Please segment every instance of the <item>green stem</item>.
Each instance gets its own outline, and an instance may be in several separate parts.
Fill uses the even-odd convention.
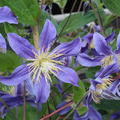
[[[105,35],[106,36],[103,24],[102,19],[101,17],[98,9],[96,3],[94,3],[90,0],[89,1],[91,6],[98,21],[98,23],[101,27],[101,28],[103,35]]]
[[[39,49],[39,35],[38,26],[36,25],[37,26],[33,26],[32,29],[33,35],[34,45],[37,50]]]
[[[71,110],[67,115],[68,116],[65,116],[63,120],[68,120],[68,119],[79,106],[85,97],[86,97],[87,93],[82,97],[82,99],[77,103],[76,107]]]
[[[67,25],[70,19],[72,13],[77,2],[77,0],[75,0],[71,9],[70,14],[67,19],[64,25],[59,33],[59,35],[57,36],[57,40],[59,38]]]

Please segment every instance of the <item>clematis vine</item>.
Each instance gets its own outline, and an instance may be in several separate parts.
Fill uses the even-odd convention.
[[[56,47],[56,48],[51,51],[50,50],[51,45],[55,40],[56,34],[56,30],[54,26],[51,22],[50,20],[46,20],[43,30],[40,36],[39,45],[39,50],[36,50],[33,45],[28,42],[29,41],[25,39],[14,33],[8,33],[7,35],[9,43],[11,47],[16,54],[23,58],[26,63],[16,68],[13,73],[9,76],[8,77],[0,76],[0,82],[7,85],[16,85],[27,79],[31,79],[32,81],[34,92],[37,99],[37,102],[43,103],[46,102],[50,92],[50,84],[52,81],[51,74],[52,74],[57,77],[60,81],[72,84],[73,85],[78,86],[78,81],[79,79],[75,71],[72,69],[68,67],[65,67],[61,60],[59,59],[61,59],[68,56],[73,56],[77,54],[78,54],[79,51],[81,46],[80,45],[80,38],[78,38],[70,42],[62,43]]]

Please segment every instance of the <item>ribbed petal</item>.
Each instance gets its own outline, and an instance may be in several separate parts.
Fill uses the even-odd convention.
[[[94,66],[98,66],[101,65],[101,62],[100,62],[103,57],[90,58],[87,54],[81,53],[83,54],[79,54],[77,57],[77,59],[78,63],[84,66],[90,67]]]
[[[117,38],[117,48],[116,53],[120,53],[120,32]]]
[[[88,44],[90,44],[92,39],[93,39],[93,33],[89,33],[83,37],[83,41],[84,40],[82,44],[82,47],[84,47]]]
[[[15,95],[18,96],[22,96],[24,93],[23,88],[24,90],[23,85],[23,83],[19,84],[15,87]]]
[[[119,68],[117,64],[113,64],[108,66],[107,66],[100,70],[100,72],[98,72],[96,76],[102,78],[103,78],[113,73],[115,73],[119,71]]]
[[[19,105],[23,104],[23,98],[19,96],[12,96],[7,94],[3,96],[0,98],[1,99],[0,104],[0,114],[1,112],[0,117],[5,117],[6,113],[11,109]],[[2,102],[3,101],[5,102]]]
[[[8,22],[9,23],[14,24],[18,24],[16,17],[14,16],[11,10],[11,9],[6,6],[2,7],[0,7],[0,23]]]
[[[110,120],[119,120],[120,118],[120,111],[116,111],[118,112],[114,112],[112,115],[111,113]]]
[[[6,77],[2,76],[0,76],[0,82],[4,84],[9,86],[12,85],[17,85],[21,83],[23,82],[21,81],[28,79],[30,77],[29,74],[28,70],[26,66],[27,65],[22,65],[18,67],[17,67],[11,75]]]
[[[89,106],[89,110],[88,113],[89,111],[88,115],[90,120],[95,120],[93,119],[98,120],[102,120],[102,118],[101,114],[97,111],[90,105]]]
[[[113,40],[115,36],[115,32],[112,32],[110,35],[105,38],[106,42],[108,43],[112,41]]]
[[[9,33],[7,34],[9,42],[9,43],[11,47],[15,52],[15,53],[21,57],[28,59],[29,58],[34,58],[34,56],[35,56],[33,52],[35,52],[35,49],[32,44],[29,43],[29,41],[14,33]]]
[[[70,68],[63,66],[58,65],[57,67],[59,68],[57,73],[56,71],[55,73],[57,78],[63,82],[68,83],[69,83],[75,86],[80,86],[78,84],[78,80],[79,80],[78,76],[74,70]]]
[[[86,115],[80,116],[79,115],[77,112],[74,113],[73,120],[102,120],[102,118],[101,114],[97,111],[90,105],[89,104],[88,111],[84,114]]]
[[[106,42],[104,37],[100,34],[98,33],[94,33],[93,37],[94,45],[95,48],[97,52],[101,55],[107,55],[111,54],[111,49],[107,44],[107,42]]]
[[[50,85],[49,80],[48,82],[44,76],[41,76],[40,80],[35,82],[34,85],[34,91],[36,98],[36,102],[39,103],[45,103],[47,101],[50,94]]]
[[[6,42],[3,36],[2,35],[1,33],[0,36],[0,52],[1,52],[5,53],[6,51]]]
[[[40,37],[40,50],[41,48],[43,52],[44,51],[48,48],[49,48],[51,44],[55,41],[56,35],[57,34],[55,26],[53,25],[51,21],[47,19],[45,23],[42,31]]]
[[[27,79],[25,82],[26,86],[26,90],[27,90],[29,94],[34,96],[35,95],[34,91],[34,87],[33,82],[31,79]]]
[[[67,113],[71,110],[71,106],[68,107],[64,109],[59,112],[58,113],[58,114],[63,115]],[[58,109],[66,105],[67,103],[68,102],[63,102],[59,104],[58,104],[56,108]]]
[[[81,46],[81,42],[80,38],[78,38],[74,40],[69,42],[62,43],[54,49],[51,53],[52,54],[64,54],[60,57],[66,56],[77,55],[80,51]]]

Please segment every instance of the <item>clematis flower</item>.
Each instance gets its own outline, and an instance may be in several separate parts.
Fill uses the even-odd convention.
[[[10,8],[6,6],[2,7],[0,7],[0,23],[2,23],[6,22],[12,24],[18,24],[16,17],[14,16]],[[3,38],[2,34],[0,34],[0,52],[1,52],[5,53],[6,51],[6,43],[4,37]]]
[[[16,18],[13,14],[10,8],[6,6],[2,7],[0,7],[0,23],[2,23],[6,22],[12,24],[18,24],[18,22]]]
[[[80,116],[77,112],[76,110],[73,117],[73,120],[102,120],[102,117],[100,113],[94,108],[93,107],[91,104],[92,100],[91,98],[91,94],[88,94],[84,101],[84,105],[86,106],[88,110],[87,111],[84,115]]]
[[[86,52],[84,51],[88,50],[88,48],[90,48],[94,49],[94,45],[93,38],[94,33],[88,33],[87,35],[83,36],[83,40],[82,44],[81,53]],[[105,38],[105,40],[108,44],[110,42],[114,39],[115,35],[115,32],[112,32],[110,35]]]
[[[83,101],[82,106],[86,106],[87,108],[87,110],[85,114],[83,115],[79,115],[77,111],[75,109],[73,116],[73,120],[94,120],[92,119],[98,120],[102,120],[101,114],[97,111],[96,112],[95,108],[93,108],[92,104],[91,106],[92,98],[91,93],[88,93],[84,100]],[[66,108],[59,112],[59,115],[64,115],[69,112],[72,108],[74,103],[72,105]],[[59,108],[67,104],[69,102],[63,102],[59,104],[58,103],[57,108]]]
[[[6,42],[3,36],[2,35],[1,33],[0,35],[0,52],[5,53],[6,51]]]
[[[108,46],[107,42],[108,44],[111,40],[112,37],[113,39],[113,35],[107,37],[107,39],[105,39],[102,35],[98,33],[94,33],[93,38],[94,47],[97,52],[100,55],[93,57],[91,57],[84,53],[80,53],[77,57],[77,59],[78,63],[84,66],[90,67],[95,66],[101,66],[103,67],[114,64],[114,63],[119,64],[120,64],[119,61],[119,53],[118,55],[120,47],[119,44],[120,39],[120,35],[118,35],[117,42],[117,50],[113,51],[112,52],[112,48],[109,46]]]
[[[110,75],[117,72],[119,71],[119,70],[118,66],[115,64],[116,65],[112,64],[114,65],[110,65],[106,67],[102,70],[99,72],[98,72],[96,76],[98,76],[93,80],[91,80],[91,85],[89,90],[91,94],[92,92],[92,99],[97,103],[99,103],[102,98],[108,99],[107,95],[112,98],[116,95],[114,94],[113,93],[115,88],[117,88],[114,86],[118,84],[116,84],[116,80],[114,80],[114,78]],[[114,98],[117,99],[117,98],[118,97]]]
[[[13,94],[11,94],[4,92],[0,91],[0,117],[4,118],[6,116],[7,112],[8,112],[12,109],[18,106],[23,105],[24,101],[23,94],[24,96],[23,89],[24,89],[22,84],[20,84],[16,86],[14,90],[16,90],[12,92],[14,92],[14,96]],[[34,98],[30,97],[31,96],[26,95],[26,102],[28,103],[33,107],[37,108],[38,110],[41,109],[41,105],[37,103],[36,104]]]
[[[7,112],[13,108],[18,106],[19,105],[23,104],[23,100],[22,97],[18,96],[13,96],[7,93],[1,92],[0,93],[0,117],[4,118]]]
[[[112,81],[112,83],[107,89],[103,91],[102,96],[104,99],[118,100],[120,100],[120,93],[119,89],[120,85],[120,79],[115,79],[113,83]]]
[[[42,103],[46,102],[50,92],[50,82],[52,82],[51,74],[52,74],[57,77],[60,81],[72,84],[73,85],[78,86],[78,81],[79,79],[75,71],[72,69],[68,67],[63,66],[63,63],[59,60],[62,58],[69,56],[75,55],[79,52],[80,48],[80,39],[78,38],[70,42],[62,43],[54,49],[51,52],[50,49],[51,45],[54,41],[56,36],[56,30],[53,24],[48,20],[46,20],[43,30],[40,36],[39,45],[39,50],[36,50],[33,45],[32,45],[25,39],[14,33],[9,33],[7,34],[8,36],[9,43],[11,47],[15,52],[16,54],[25,59],[26,63],[16,68],[13,73],[9,76],[8,77],[0,76],[0,82],[7,85],[16,85],[20,83],[24,80],[28,79],[32,79],[33,87],[35,95],[36,95],[37,101]]]

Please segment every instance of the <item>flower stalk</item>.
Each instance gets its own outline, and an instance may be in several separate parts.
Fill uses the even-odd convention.
[[[32,29],[33,35],[34,45],[37,50],[39,49],[39,35],[38,26],[36,25],[37,26],[33,26]]]
[[[56,110],[50,114],[49,114],[39,120],[46,120],[55,114],[59,112],[68,107],[72,105],[73,103],[71,100],[69,103],[60,108]]]

